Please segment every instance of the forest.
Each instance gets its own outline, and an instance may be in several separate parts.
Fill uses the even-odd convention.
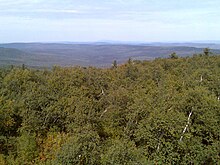
[[[168,58],[156,58],[155,60],[143,61],[129,59],[126,63],[118,65],[116,60],[110,68],[85,67],[78,66],[72,67],[65,67],[55,66],[51,69],[36,69],[25,67],[9,67],[0,69],[0,165],[7,165],[131,165],[190,164],[194,165],[198,164],[205,165],[220,164],[220,56],[205,52],[201,54],[195,54],[191,57],[179,57],[174,53]]]

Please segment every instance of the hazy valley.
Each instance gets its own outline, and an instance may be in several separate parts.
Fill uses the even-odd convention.
[[[13,65],[20,65],[24,64],[31,67],[39,68],[43,67],[47,68],[55,65],[66,66],[73,66],[77,65],[84,66],[109,67],[115,59],[119,63],[124,63],[130,58],[140,60],[151,60],[155,58],[162,57],[168,57],[171,53],[176,52],[180,56],[190,56],[196,54],[202,53],[205,47],[209,47],[214,54],[220,54],[220,44],[206,43],[146,43],[112,42],[97,42],[91,43],[86,43],[18,43],[0,44],[0,66]]]

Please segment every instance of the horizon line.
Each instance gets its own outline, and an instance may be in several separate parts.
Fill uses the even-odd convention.
[[[111,43],[124,44],[122,43],[129,44],[145,44],[162,43],[172,44],[176,43],[179,44],[190,43],[207,44],[215,44],[220,43],[220,40],[201,40],[189,41],[191,40],[185,41],[133,41],[115,40],[98,40],[96,41],[20,41],[4,42],[0,42],[0,44],[65,44],[84,43],[106,43],[113,44]]]

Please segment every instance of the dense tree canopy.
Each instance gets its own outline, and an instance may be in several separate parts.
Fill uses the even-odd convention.
[[[220,164],[220,158],[220,56],[208,55],[195,55],[191,57],[182,58],[174,54],[168,59],[156,59],[152,61],[134,61],[130,59],[124,65],[117,65],[115,60],[112,68],[76,67],[63,68],[57,66],[50,70],[38,70],[22,67],[5,68],[0,70],[0,164],[25,164],[48,165],[91,164],[116,165],[126,164],[130,165],[159,164]]]

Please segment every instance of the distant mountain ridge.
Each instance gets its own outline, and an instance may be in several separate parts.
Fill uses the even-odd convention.
[[[19,65],[23,64],[34,67],[52,67],[53,65],[68,66],[73,66],[77,65],[86,66],[95,66],[100,67],[107,66],[111,66],[111,63],[116,59],[118,63],[122,63],[129,59],[129,58],[141,60],[149,60],[160,57],[168,57],[171,53],[176,52],[177,55],[182,56],[190,56],[194,54],[202,53],[204,48],[207,47],[211,48],[213,53],[220,54],[220,45],[216,44],[194,43],[155,43],[131,44],[120,43],[122,44],[97,42],[93,43],[84,43],[18,43],[0,44],[0,65]],[[212,49],[214,46],[217,49]]]

